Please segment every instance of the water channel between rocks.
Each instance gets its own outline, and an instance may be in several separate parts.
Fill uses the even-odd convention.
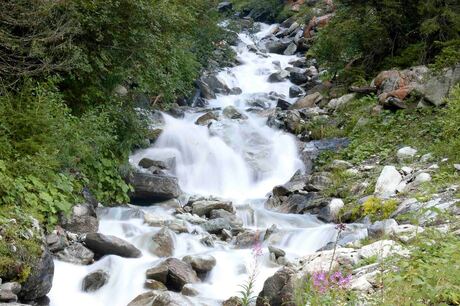
[[[223,70],[218,76],[231,87],[240,87],[243,93],[237,95],[219,96],[210,102],[209,108],[233,106],[248,119],[221,119],[208,127],[194,124],[195,120],[204,113],[188,112],[180,120],[165,115],[165,129],[153,147],[136,152],[130,159],[135,166],[142,157],[157,159],[174,156],[176,161],[175,174],[178,178],[181,189],[187,193],[223,198],[231,200],[245,228],[265,233],[266,229],[275,224],[279,230],[262,243],[262,254],[258,259],[258,270],[255,293],[260,291],[266,278],[274,274],[280,266],[270,261],[267,246],[274,245],[286,251],[287,260],[310,254],[335,239],[336,232],[334,225],[321,223],[315,216],[277,213],[264,208],[265,199],[274,186],[286,183],[297,170],[303,170],[303,164],[299,158],[296,140],[291,136],[266,126],[266,118],[254,112],[248,111],[256,101],[261,101],[269,108],[275,107],[276,102],[265,97],[271,92],[288,96],[290,81],[271,83],[267,81],[269,75],[280,68],[286,68],[295,57],[273,54],[259,54],[250,51],[248,47],[271,32],[271,26],[261,25],[261,31],[253,35],[239,34],[240,42],[236,49],[238,56],[244,64]],[[144,287],[146,270],[163,260],[149,252],[149,241],[160,228],[145,224],[142,215],[132,208],[121,207],[99,210],[100,225],[99,232],[119,237],[135,245],[143,254],[142,258],[130,259],[107,255],[90,266],[80,266],[55,260],[55,273],[52,290],[49,295],[52,306],[124,306],[141,293],[147,291]],[[207,254],[216,258],[216,265],[203,281],[193,285],[200,295],[189,299],[197,305],[221,305],[222,301],[237,294],[251,273],[254,259],[252,246],[241,249],[229,243],[216,243],[212,246],[206,246],[200,242],[204,231],[199,225],[187,224],[190,233],[175,234],[174,257],[181,258],[186,255]],[[110,274],[109,282],[95,293],[82,292],[82,280],[88,273],[102,268]],[[173,219],[174,208],[162,206],[139,207],[144,212]]]

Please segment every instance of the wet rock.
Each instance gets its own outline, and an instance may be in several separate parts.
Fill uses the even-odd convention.
[[[235,87],[231,88],[231,89],[229,93],[229,95],[238,95],[242,94],[242,89],[238,87]]]
[[[224,218],[225,219],[229,221],[232,227],[242,227],[243,223],[242,221],[236,214],[232,213],[229,212],[223,209],[218,209],[216,210],[212,210],[210,214],[210,219]]]
[[[249,248],[254,246],[259,240],[259,238],[258,233],[252,230],[246,229],[246,230],[238,234],[235,238],[235,246],[238,248]]]
[[[182,295],[187,296],[194,297],[192,296],[197,296],[199,295],[199,291],[191,286],[190,284],[185,284],[182,289],[181,292]]]
[[[190,265],[178,259],[174,258],[168,258],[157,266],[151,269],[146,272],[147,278],[156,280],[164,283],[169,290],[180,292],[184,285],[190,283],[196,283],[200,281],[196,273]]]
[[[277,128],[295,134],[297,134],[298,131],[305,122],[298,110],[293,111],[289,110],[287,111],[282,111],[276,112],[268,117],[267,125],[273,128]]]
[[[213,256],[209,255],[189,255],[182,258],[182,260],[190,265],[196,272],[200,274],[202,273],[206,273],[210,271],[214,268],[216,264],[216,260]]]
[[[328,222],[338,222],[339,220],[339,213],[344,206],[344,203],[342,199],[332,199],[327,206],[322,207],[319,211],[318,214],[318,218],[323,221]]]
[[[177,178],[175,177],[164,174],[159,174],[143,173],[135,172],[130,175],[128,180],[130,184],[134,187],[134,192],[131,196],[134,201],[160,201],[167,200],[179,197],[182,192],[180,189]]]
[[[265,47],[269,53],[283,54],[287,47],[289,46],[290,42],[286,41],[278,40],[274,41],[270,41],[265,44]]]
[[[283,99],[278,99],[276,107],[281,109],[282,110],[286,110],[290,108],[292,104],[287,101]]]
[[[149,247],[150,252],[154,254],[159,257],[169,257],[173,255],[174,251],[174,234],[168,228],[164,227],[152,236],[152,240]]]
[[[273,276],[269,277],[265,282],[262,290],[257,297],[256,306],[266,306],[264,305],[279,306],[286,305],[291,306],[295,304],[292,302],[294,299],[295,286],[294,277],[295,272],[292,268],[284,267],[276,272]]]
[[[230,93],[230,89],[226,83],[221,78],[214,74],[209,74],[211,75],[206,75],[202,76],[201,80],[209,86],[210,90],[217,94],[222,94],[227,95]]]
[[[150,291],[142,294],[137,297],[128,304],[128,306],[186,306],[193,305],[192,301],[186,297],[182,295],[175,292],[159,290],[153,290],[155,291]]]
[[[291,42],[285,50],[284,50],[283,54],[286,55],[294,55],[297,50],[297,46],[293,41],[292,44]]]
[[[223,218],[219,218],[215,219],[212,219],[207,221],[201,225],[204,230],[212,234],[219,234],[224,229],[230,230],[233,228],[232,227],[230,223],[227,219]]]
[[[289,88],[289,97],[292,98],[299,97],[303,95],[304,95],[305,92],[304,91],[300,86],[294,85]]]
[[[148,289],[155,290],[167,290],[167,288],[162,282],[152,279],[147,279],[145,282],[144,287]]]
[[[279,232],[279,230],[275,224],[273,224],[268,228],[266,229],[263,239],[264,241],[270,238],[271,235],[275,233]]]
[[[291,107],[291,109],[296,109],[311,108],[315,106],[316,104],[317,103],[321,101],[323,97],[322,96],[320,93],[315,93],[308,95],[297,100]]]
[[[167,164],[163,161],[155,160],[149,159],[151,158],[143,158],[139,161],[138,165],[143,168],[148,169],[152,167],[158,168],[161,169],[167,169],[169,168]]]
[[[234,106],[228,106],[223,109],[223,114],[226,118],[231,119],[247,119],[247,116],[238,111]]]
[[[301,171],[297,171],[289,181],[283,185],[279,185],[274,187],[272,192],[274,196],[278,196],[276,197],[288,195],[297,191],[303,190],[306,186],[306,184],[308,180],[308,176],[301,173]]]
[[[131,244],[126,241],[114,236],[108,235],[104,235],[100,233],[90,233],[86,235],[84,242],[86,246],[96,254],[101,256],[108,255],[117,255],[121,257],[132,258],[137,258],[142,256],[141,251]]]
[[[192,213],[197,215],[200,216],[207,216],[209,217],[211,211],[214,210],[219,209],[223,209],[230,212],[233,212],[233,207],[231,202],[224,201],[206,200],[199,200],[192,203]]]
[[[389,197],[395,194],[398,189],[398,187],[402,181],[402,177],[400,173],[399,173],[394,166],[385,166],[382,171],[377,181],[375,188],[375,194],[384,198]]]
[[[92,292],[96,291],[105,285],[109,280],[109,274],[106,272],[102,270],[98,270],[91,273],[86,276],[85,277],[82,282],[82,287],[83,291],[88,292]]]
[[[81,234],[97,232],[99,224],[94,207],[90,204],[86,203],[84,204],[79,204],[72,207],[71,213],[69,217],[61,216],[61,226],[65,229],[69,231],[74,233]]]
[[[289,80],[294,84],[297,85],[301,85],[305,83],[309,80],[308,76],[306,75],[306,71],[303,69],[295,67],[292,67],[294,68],[290,70]]]
[[[22,285],[22,288],[18,295],[21,300],[35,300],[43,297],[47,295],[51,289],[54,273],[54,264],[53,259],[49,251],[45,248],[41,256],[35,264],[30,274],[26,280]]]
[[[271,245],[269,245],[268,248],[270,254],[274,254],[274,255],[276,259],[280,257],[282,257],[286,255],[285,251],[279,248],[275,247]]]
[[[268,82],[273,83],[284,82],[289,76],[289,72],[285,70],[281,70],[271,74],[268,78]]]
[[[59,260],[70,263],[83,265],[87,265],[93,262],[94,257],[94,253],[80,243],[76,242],[54,255],[59,259]]]

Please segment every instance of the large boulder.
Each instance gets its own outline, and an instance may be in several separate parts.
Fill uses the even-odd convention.
[[[267,305],[274,306],[295,306],[294,299],[295,285],[294,278],[295,272],[292,268],[284,267],[276,272],[273,276],[269,277],[264,283],[263,289],[259,294],[256,301],[256,306],[263,306]]]
[[[129,177],[129,183],[134,187],[134,191],[131,196],[134,201],[140,201],[144,202],[159,201],[167,200],[179,197],[182,192],[180,189],[177,178],[169,175],[163,174],[155,174],[149,173],[133,172]]]
[[[268,82],[273,83],[284,82],[289,76],[290,75],[288,71],[284,70],[280,70],[269,75],[268,80]]]
[[[27,301],[34,300],[38,299],[47,295],[51,289],[54,275],[54,264],[52,256],[49,251],[45,249],[40,257],[35,264],[26,280],[22,285],[22,288],[18,295],[21,300]]]
[[[147,270],[146,275],[148,279],[153,279],[164,283],[169,290],[180,292],[185,284],[192,283],[196,283],[200,281],[195,271],[190,265],[176,258],[168,258],[155,267]]]
[[[224,229],[228,230],[232,230],[232,226],[229,220],[224,218],[215,218],[217,219],[212,219],[207,221],[201,225],[204,230],[212,234],[217,234],[221,233]]]
[[[214,74],[208,74],[210,75],[206,75],[202,76],[201,80],[209,86],[210,90],[217,94],[223,94],[228,95],[231,91],[227,84],[221,78]]]
[[[131,258],[137,258],[142,256],[142,252],[133,245],[126,241],[117,237],[109,235],[104,235],[100,233],[90,233],[86,235],[84,242],[86,246],[96,254],[101,256],[108,255],[117,255],[122,257]]]
[[[87,203],[83,204],[80,204],[73,206],[69,217],[63,215],[60,219],[61,226],[65,229],[71,232],[79,234],[83,234],[88,233],[97,232],[99,223],[93,205]]]
[[[164,227],[153,235],[151,243],[149,247],[150,251],[154,254],[159,257],[169,257],[173,255],[174,251],[174,233],[166,227]]]
[[[82,287],[83,291],[88,292],[92,292],[96,291],[105,285],[109,280],[109,274],[103,270],[97,270],[93,272],[92,272],[86,276],[84,278],[82,282]]]

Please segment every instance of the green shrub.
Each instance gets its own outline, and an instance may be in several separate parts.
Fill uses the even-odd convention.
[[[380,294],[382,300],[379,302],[386,305],[456,305],[460,304],[460,279],[457,274],[460,268],[460,254],[458,250],[460,247],[460,239],[452,233],[444,233],[434,230],[425,230],[416,241],[411,248],[411,252],[410,259],[404,258],[399,258],[393,264],[398,268],[383,277],[384,286]]]
[[[384,201],[379,198],[374,197],[370,197],[363,203],[362,208],[362,216],[369,216],[373,222],[374,221],[388,219],[392,213],[397,209],[398,203],[395,199],[391,199]]]

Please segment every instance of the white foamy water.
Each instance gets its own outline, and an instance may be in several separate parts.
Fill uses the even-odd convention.
[[[291,82],[267,83],[268,76],[277,70],[276,60],[283,69],[295,57],[270,54],[264,56],[248,51],[247,46],[269,34],[273,27],[262,25],[261,31],[253,36],[240,34],[241,44],[235,49],[245,64],[224,70],[218,75],[231,87],[241,87],[242,94],[234,96],[219,96],[210,102],[210,107],[222,108],[231,105],[247,116],[247,120],[222,119],[209,127],[194,125],[195,120],[202,114],[189,113],[182,119],[176,119],[166,115],[164,131],[152,147],[135,153],[130,159],[134,166],[144,157],[159,159],[175,157],[176,163],[174,173],[178,178],[181,189],[190,194],[211,195],[233,200],[244,226],[264,233],[273,223],[281,230],[263,244],[263,253],[258,259],[258,275],[255,288],[256,294],[260,291],[266,278],[274,274],[280,267],[269,261],[268,244],[276,245],[285,250],[290,260],[313,252],[335,239],[336,231],[332,225],[322,223],[312,216],[284,214],[268,211],[263,207],[264,199],[274,186],[287,182],[295,172],[304,169],[298,155],[295,139],[291,136],[268,127],[264,118],[247,111],[255,97],[265,97],[272,91],[287,96]],[[140,217],[129,217],[129,208],[110,208],[100,214],[100,232],[122,238],[132,243],[142,251],[143,257],[136,259],[127,259],[116,256],[107,256],[88,266],[80,266],[57,261],[52,291],[49,295],[52,306],[125,306],[138,295],[144,292],[145,271],[162,260],[148,251],[149,239],[160,229],[145,225]],[[202,283],[194,285],[201,295],[192,299],[191,305],[220,305],[223,300],[238,294],[241,285],[246,282],[254,264],[254,257],[251,249],[236,249],[231,245],[217,243],[214,247],[207,247],[200,243],[202,229],[191,224],[189,229],[196,229],[197,234],[176,234],[174,257],[181,258],[186,255],[209,254],[216,258],[217,264]],[[86,293],[80,289],[83,276],[98,269],[104,269],[110,273],[109,282],[95,293]],[[154,206],[139,208],[150,213],[171,216],[174,210]],[[273,108],[275,101],[264,98],[264,103]]]

